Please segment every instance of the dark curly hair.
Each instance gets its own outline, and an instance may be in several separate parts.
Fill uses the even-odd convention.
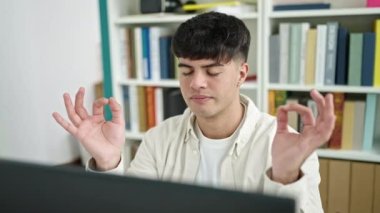
[[[246,62],[248,54],[250,42],[250,35],[249,31],[243,22],[239,19],[233,16],[215,12],[208,12],[196,16],[181,24],[174,35],[172,45],[172,49],[175,56],[194,60],[205,59],[212,59],[218,62],[227,62],[233,59],[238,58]]]

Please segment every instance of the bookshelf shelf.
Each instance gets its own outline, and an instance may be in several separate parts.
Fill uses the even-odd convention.
[[[322,17],[343,16],[355,16],[372,15],[376,15],[380,14],[380,9],[378,8],[351,8],[349,9],[333,9],[313,10],[291,11],[273,11],[269,14],[269,18],[301,18],[308,17],[306,18],[315,17]]]
[[[334,92],[353,93],[369,93],[380,94],[380,88],[373,87],[357,86],[321,86],[303,85],[299,85],[279,84],[270,84],[268,87],[269,90],[280,90],[295,91],[306,92],[311,90],[312,89],[316,89],[321,92]]]
[[[134,25],[153,24],[163,24],[180,23],[185,21],[195,16],[194,14],[188,15],[190,14],[178,14],[158,13],[154,13],[156,14],[137,15],[133,15],[125,16],[120,18],[115,21],[115,24],[120,25]],[[255,13],[247,13],[243,14],[240,14],[236,16],[244,20],[251,19],[257,19],[259,14]]]
[[[143,136],[143,133],[137,132],[139,133],[128,131],[125,132],[126,138],[128,140],[142,140]]]
[[[142,80],[125,80],[120,82],[120,85],[125,86],[149,86],[166,87],[172,87],[176,88],[179,87],[179,82],[176,80],[162,80],[158,81]]]
[[[161,80],[157,81],[143,80],[123,80],[125,81],[120,81],[120,85],[123,86],[149,86],[166,87],[170,87],[175,88],[179,87],[179,81],[177,80]],[[243,84],[242,84],[241,88],[244,89],[257,89],[258,87],[257,83],[248,81]]]
[[[338,159],[347,160],[361,161],[368,162],[380,163],[380,153],[362,151],[356,150],[340,150],[324,149],[320,149],[316,151],[319,157],[328,158]]]

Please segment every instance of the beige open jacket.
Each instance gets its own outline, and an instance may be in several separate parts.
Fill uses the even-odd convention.
[[[314,152],[304,163],[301,168],[303,175],[299,180],[291,184],[285,185],[272,181],[265,173],[271,168],[271,146],[276,130],[276,118],[267,114],[260,112],[254,104],[248,97],[241,95],[241,103],[246,106],[245,116],[236,138],[221,166],[221,185],[226,188],[244,191],[261,192],[274,195],[290,197],[295,198],[297,202],[297,208],[303,212],[323,212],[318,188],[320,181],[318,157]],[[125,170],[125,166],[122,159],[117,168],[106,172],[110,173],[125,174],[134,176],[186,183],[195,183],[195,179],[198,171],[198,166],[200,162],[199,141],[194,131],[193,125],[195,118],[194,114],[188,109],[182,115],[176,116],[168,119],[162,123],[151,129],[146,133],[134,159],[129,168]],[[92,170],[93,164],[90,159],[87,169]]]

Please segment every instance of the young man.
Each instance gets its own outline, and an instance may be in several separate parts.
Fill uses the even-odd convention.
[[[173,39],[173,50],[179,61],[180,75],[179,79],[181,91],[188,108],[182,115],[170,118],[146,133],[135,157],[126,173],[132,175],[157,179],[210,185],[246,191],[256,191],[278,195],[289,195],[296,198],[300,210],[307,212],[322,212],[320,197],[318,187],[320,180],[318,158],[314,151],[328,140],[334,127],[335,120],[331,93],[324,97],[315,90],[311,90],[311,96],[317,104],[319,114],[315,121],[310,109],[298,104],[292,104],[280,107],[276,118],[259,111],[251,100],[239,92],[240,86],[245,80],[248,72],[247,58],[250,40],[250,34],[243,22],[235,17],[213,12],[196,16],[180,25]],[[68,94],[64,94],[64,100],[70,122],[65,121],[57,112],[52,114],[59,124],[78,139],[93,157],[88,164],[89,169],[120,173],[124,173],[124,166],[121,151],[125,140],[124,133],[124,120],[121,107],[114,98],[100,98],[93,103],[93,115],[89,114],[83,106],[84,89],[80,88],[76,95],[74,107]],[[290,110],[300,114],[304,125],[303,131],[299,134],[287,127],[287,114]],[[105,122],[103,115],[103,108],[106,103],[110,105],[113,117],[111,121]]]

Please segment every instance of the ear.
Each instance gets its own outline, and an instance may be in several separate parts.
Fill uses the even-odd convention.
[[[249,67],[248,63],[244,62],[243,61],[239,68],[239,77],[238,82],[240,86],[243,82],[245,82],[246,79],[248,75]]]

